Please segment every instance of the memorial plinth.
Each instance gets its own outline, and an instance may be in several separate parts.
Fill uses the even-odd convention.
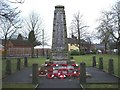
[[[63,61],[69,61],[70,59],[68,51],[68,46],[67,37],[67,33],[66,22],[65,13],[64,6],[58,5],[56,7],[55,5],[54,16],[53,25],[53,29],[52,44],[52,48],[50,60],[53,61],[57,62],[58,60],[58,62]]]

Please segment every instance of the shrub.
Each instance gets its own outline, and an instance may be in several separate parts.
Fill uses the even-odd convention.
[[[79,52],[77,50],[73,50],[72,52],[71,50],[71,55],[79,55]]]
[[[71,55],[70,59],[74,59]]]
[[[85,53],[82,49],[80,52],[80,55],[85,55]]]
[[[96,54],[96,50],[92,50],[91,54]]]

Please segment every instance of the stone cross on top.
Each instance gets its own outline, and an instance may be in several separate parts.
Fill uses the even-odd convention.
[[[67,60],[69,60],[68,48],[67,39],[67,35],[66,22],[65,13],[64,6],[60,5],[56,5],[58,6],[55,6],[54,14],[53,29],[52,45],[51,60],[57,61],[61,61],[62,59],[62,61]]]

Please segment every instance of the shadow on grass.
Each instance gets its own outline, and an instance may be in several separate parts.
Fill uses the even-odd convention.
[[[84,90],[119,90],[119,85],[117,84],[85,84],[82,86],[86,89]]]
[[[30,83],[3,83],[2,86],[2,90],[6,90],[9,89],[7,90],[12,89],[10,90],[15,89],[17,90],[18,89],[23,89],[21,90],[26,89],[35,90],[35,85],[34,85]]]

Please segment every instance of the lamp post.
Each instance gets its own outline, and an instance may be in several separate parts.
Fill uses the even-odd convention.
[[[42,40],[43,52],[43,57],[44,55],[44,29],[42,29]]]

